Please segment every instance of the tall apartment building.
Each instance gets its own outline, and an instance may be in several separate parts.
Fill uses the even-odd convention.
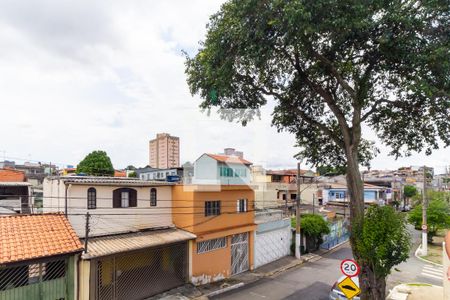
[[[180,156],[179,145],[179,138],[165,133],[159,133],[156,138],[149,142],[149,154],[150,152],[149,163],[150,167],[162,169],[172,168],[176,168],[180,166],[180,161],[179,154]]]

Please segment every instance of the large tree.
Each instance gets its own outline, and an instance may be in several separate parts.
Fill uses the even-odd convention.
[[[77,166],[77,173],[84,173],[88,175],[99,176],[113,176],[115,171],[109,157],[105,151],[99,151],[94,151],[88,154]]]
[[[194,57],[187,56],[186,66],[187,80],[192,94],[199,94],[203,100],[201,109],[218,108],[225,118],[245,124],[258,114],[258,109],[269,101],[274,101],[273,124],[279,129],[294,133],[301,150],[299,154],[314,165],[346,166],[346,175],[350,198],[351,236],[350,240],[354,256],[361,265],[360,283],[363,299],[385,299],[385,276],[378,276],[374,267],[358,248],[359,232],[363,232],[364,218],[363,184],[359,167],[368,163],[376,151],[373,143],[362,137],[363,124],[376,132],[381,142],[390,147],[394,156],[423,150],[429,153],[441,144],[448,146],[450,142],[449,59],[450,9],[448,0],[423,1],[401,0],[392,1],[304,0],[230,0],[221,6],[220,10],[210,18],[205,39]]]

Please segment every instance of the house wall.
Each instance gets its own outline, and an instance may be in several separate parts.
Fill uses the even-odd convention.
[[[79,263],[79,278],[78,282],[79,286],[78,296],[79,296],[78,300],[89,300],[90,284],[90,269],[91,263],[90,265],[90,260],[80,260]]]
[[[192,254],[191,281],[195,284],[201,284],[229,277],[231,273],[231,236],[235,234],[249,232],[249,257],[250,269],[253,269],[253,255],[254,233],[256,226],[254,223],[254,193],[252,189],[246,186],[222,186],[174,185],[172,193],[174,206],[173,211],[173,220],[176,226],[195,234],[199,237],[192,244]],[[197,254],[197,242],[222,237],[227,237],[227,246],[221,249],[217,249],[206,253]],[[204,217],[205,201],[213,201],[216,200],[221,201],[221,215]],[[248,212],[237,213],[237,200],[244,198],[248,199]]]
[[[204,154],[199,158],[198,158],[194,164],[194,171],[193,184],[211,184],[234,185],[238,185],[249,184],[251,180],[251,169],[246,165],[234,163],[227,163],[219,162],[212,158],[206,154]],[[226,167],[231,168],[234,170],[241,170],[245,169],[246,175],[244,176],[220,176],[220,167]]]
[[[172,205],[171,201],[172,195],[171,186],[145,187],[130,187],[137,191],[137,207],[121,208],[112,208],[113,190],[124,187],[125,186],[116,186],[82,185],[69,184],[67,190],[69,221],[79,237],[85,238],[86,211],[92,214],[89,236],[95,236],[134,231],[148,228],[172,226]],[[44,183],[43,212],[64,212],[65,206],[65,186],[63,180],[55,179],[50,180],[46,179]],[[96,188],[97,194],[97,209],[87,209],[87,190],[91,187]],[[150,188],[157,188],[157,206],[150,207]]]
[[[212,158],[205,154],[204,154],[199,158],[198,158],[194,164],[194,171],[193,184],[219,184],[218,162]]]
[[[212,235],[204,235],[202,239],[197,239],[193,242],[192,253],[192,275],[190,280],[194,285],[199,285],[217,281],[227,278],[231,276],[231,268],[232,260],[231,249],[232,235],[242,233],[248,232],[248,250],[249,270],[253,270],[254,266],[254,231],[255,227],[243,227],[232,231],[228,231],[224,234],[217,233]],[[211,239],[220,238],[222,237],[226,237],[226,247],[208,252],[204,253],[197,253],[197,242]]]

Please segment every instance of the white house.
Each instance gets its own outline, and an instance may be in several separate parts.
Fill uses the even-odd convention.
[[[171,187],[172,183],[157,181],[144,181],[139,179],[114,177],[67,176],[63,177],[49,177],[44,180],[43,189],[43,212],[63,212],[68,214],[68,218],[79,237],[85,237],[86,214],[88,211],[91,215],[89,236],[95,236],[129,232],[152,228],[168,227],[173,226],[171,212]]]
[[[192,180],[193,184],[203,184],[226,185],[249,185],[251,180],[251,171],[250,167],[252,163],[238,156],[209,154],[205,153],[196,160],[194,164],[194,176]]]

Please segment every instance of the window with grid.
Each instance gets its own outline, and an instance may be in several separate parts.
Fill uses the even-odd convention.
[[[248,210],[248,199],[241,199],[237,200],[237,212],[247,212]]]
[[[88,189],[87,194],[87,208],[90,209],[96,209],[96,189],[91,187],[91,188]]]
[[[205,216],[209,216],[220,215],[220,201],[206,201],[205,204]]]
[[[209,252],[218,249],[225,248],[226,246],[226,237],[222,237],[224,238],[218,238],[204,241],[198,242],[197,243],[197,254]]]
[[[152,188],[150,192],[150,205],[153,206],[157,206],[157,192],[156,188]]]

